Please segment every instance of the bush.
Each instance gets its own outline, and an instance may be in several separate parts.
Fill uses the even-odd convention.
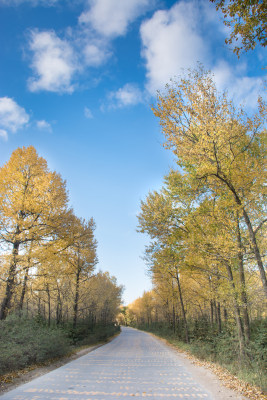
[[[17,315],[11,315],[4,321],[0,321],[0,374],[23,368],[31,364],[44,362],[49,359],[62,356],[68,352],[70,348],[70,342],[65,333],[59,328],[51,328],[39,323],[35,320],[24,317],[20,317]]]
[[[91,326],[85,323],[78,323],[77,328],[73,329],[71,325],[62,327],[56,326],[48,327],[46,321],[38,315],[32,319],[14,314],[9,316],[5,320],[0,322],[0,375],[13,371],[19,370],[31,365],[45,362],[51,359],[64,356],[76,346],[90,345],[105,341],[121,329],[119,327],[112,324],[106,326],[100,325]]]
[[[96,343],[105,341],[116,333],[120,331],[120,327],[113,324],[104,325],[100,324],[97,324],[93,326],[89,325],[85,322],[86,323],[79,323],[76,328],[69,327],[65,327],[68,336],[74,345],[88,345]]]

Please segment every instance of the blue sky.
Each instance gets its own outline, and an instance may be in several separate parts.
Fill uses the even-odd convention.
[[[71,205],[79,217],[94,218],[97,226],[96,235],[98,242],[99,269],[108,271],[117,277],[119,283],[125,286],[124,298],[126,305],[150,288],[150,281],[145,272],[145,264],[142,257],[148,239],[136,231],[140,201],[147,195],[148,191],[160,188],[163,177],[174,164],[172,155],[161,147],[163,139],[157,122],[150,108],[155,101],[156,91],[162,89],[169,79],[180,74],[182,69],[193,68],[200,62],[214,73],[214,78],[220,90],[226,89],[237,103],[243,103],[250,112],[256,107],[258,93],[262,91],[266,51],[260,47],[237,58],[223,42],[229,32],[222,22],[222,16],[208,0],[173,1],[169,0],[0,0],[0,155],[1,165],[8,160],[11,154],[17,147],[33,145],[41,156],[47,159],[50,169],[58,171],[67,182]]]

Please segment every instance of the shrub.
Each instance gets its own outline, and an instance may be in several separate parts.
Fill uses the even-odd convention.
[[[31,364],[43,362],[49,359],[62,356],[70,349],[70,342],[64,332],[59,328],[51,328],[39,323],[35,320],[24,317],[20,317],[17,315],[11,315],[4,321],[0,321],[0,374],[23,368]]]

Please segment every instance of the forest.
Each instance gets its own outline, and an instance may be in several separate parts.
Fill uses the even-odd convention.
[[[149,330],[178,343],[180,347],[188,349],[200,358],[217,362],[249,382],[266,389],[267,335],[266,305],[267,287],[265,267],[266,255],[266,107],[262,99],[258,99],[258,111],[253,115],[248,115],[242,107],[237,107],[228,97],[227,93],[221,93],[217,90],[211,73],[200,66],[168,84],[164,93],[158,93],[158,100],[153,112],[158,119],[165,138],[164,147],[173,152],[177,168],[173,168],[165,178],[161,189],[149,193],[141,205],[141,210],[138,217],[138,231],[147,234],[151,240],[145,251],[145,256],[148,272],[152,280],[153,288],[124,309],[120,317],[126,324]]]
[[[113,325],[120,305],[123,288],[118,285],[115,277],[110,276],[108,272],[96,271],[97,257],[97,242],[94,235],[96,226],[93,217],[88,220],[77,217],[70,206],[65,182],[58,173],[49,170],[46,160],[39,156],[33,146],[16,149],[12,154],[9,160],[0,170],[0,241],[1,247],[0,260],[1,264],[0,281],[0,375],[21,368],[67,354],[76,346],[86,345],[104,340],[115,333],[119,328]]]

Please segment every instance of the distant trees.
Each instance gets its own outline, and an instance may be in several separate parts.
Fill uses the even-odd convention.
[[[147,233],[153,240],[146,250],[146,257],[154,288],[151,294],[153,306],[150,313],[154,321],[160,318],[168,322],[173,330],[182,329],[184,340],[188,342],[190,338],[188,321],[206,318],[221,332],[223,320],[234,320],[238,334],[240,356],[244,354],[244,345],[250,341],[250,318],[253,318],[252,309],[260,297],[264,308],[267,295],[267,286],[264,262],[266,255],[266,245],[264,237],[266,230],[266,151],[264,140],[266,133],[264,126],[266,112],[264,103],[259,98],[259,112],[250,118],[240,109],[236,109],[226,95],[218,93],[209,73],[200,68],[168,86],[164,94],[159,94],[157,106],[152,110],[159,119],[166,140],[164,146],[173,151],[179,169],[169,171],[161,191],[149,193],[145,201],[141,202],[141,211],[139,215],[139,231]],[[134,310],[140,306],[145,314],[145,299],[141,298],[128,308]],[[140,312],[135,312],[136,318],[140,319]]]
[[[58,324],[71,319],[74,329],[78,319],[89,318],[93,301],[91,292],[93,282],[98,281],[98,289],[100,293],[94,302],[106,300],[109,304],[94,313],[94,318],[102,319],[97,312],[105,312],[105,321],[113,319],[120,304],[122,288],[117,285],[115,278],[101,273],[94,275],[95,266],[97,262],[96,248],[97,244],[94,235],[95,223],[92,218],[87,221],[77,218],[69,207],[66,185],[58,173],[49,171],[46,161],[38,155],[33,146],[26,148],[19,148],[13,152],[10,159],[0,170],[0,243],[1,247],[0,262],[0,296],[1,300],[0,319],[5,319],[10,311],[23,310],[30,315],[38,314],[47,320],[49,325],[52,319]]]

